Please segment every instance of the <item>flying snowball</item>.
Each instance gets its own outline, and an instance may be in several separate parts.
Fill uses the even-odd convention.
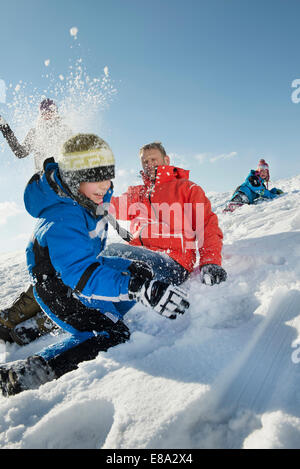
[[[71,36],[76,37],[78,32],[78,28],[76,27],[72,27],[70,30],[70,34]]]
[[[45,66],[48,67],[50,63],[50,60],[48,59],[44,61]]]
[[[109,70],[108,72],[108,68],[106,65],[104,68],[104,72],[105,76],[108,76]]]

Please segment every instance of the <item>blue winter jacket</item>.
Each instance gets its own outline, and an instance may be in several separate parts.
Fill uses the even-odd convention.
[[[266,187],[263,179],[259,176],[255,170],[251,170],[248,176],[245,181],[236,191],[233,195],[232,198],[236,196],[240,192],[244,193],[249,200],[250,205],[251,204],[260,197],[268,199],[274,199],[277,195],[277,190],[278,189],[274,188],[269,191]],[[255,176],[259,179],[260,186],[253,186],[249,180]]]
[[[58,176],[58,165],[54,163],[48,163],[45,172],[41,175],[36,174],[29,182],[25,190],[24,197],[25,206],[30,215],[39,219],[32,238],[27,248],[27,264],[33,283],[39,282],[50,272],[53,276],[53,270],[62,282],[74,292],[82,303],[91,308],[95,308],[106,314],[113,315],[117,320],[123,316],[122,308],[118,308],[118,302],[128,301],[128,289],[129,277],[127,269],[132,262],[125,259],[118,259],[117,269],[114,265],[115,260],[99,256],[105,245],[108,226],[106,221],[78,203],[68,195],[62,185]],[[104,202],[109,202],[113,192],[111,188],[104,197]],[[119,268],[121,263],[123,268]]]

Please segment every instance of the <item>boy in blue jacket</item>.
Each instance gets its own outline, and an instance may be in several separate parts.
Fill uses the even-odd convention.
[[[269,166],[264,159],[260,159],[258,166],[256,170],[251,170],[249,174],[244,183],[237,188],[227,206],[225,207],[224,212],[233,212],[236,208],[241,206],[245,204],[253,204],[259,198],[272,199],[283,193],[280,189],[274,188],[268,191],[268,184],[270,177],[269,170]]]
[[[131,335],[122,318],[138,300],[166,317],[173,319],[189,307],[186,290],[159,280],[155,275],[154,264],[117,257],[108,257],[101,255],[105,246],[108,224],[103,212],[103,206],[110,201],[113,192],[111,180],[114,176],[114,156],[108,144],[94,134],[79,134],[66,141],[57,163],[48,160],[45,164],[45,171],[34,175],[25,189],[24,200],[27,211],[38,220],[32,239],[27,248],[27,263],[33,285],[34,296],[42,309],[52,321],[69,334],[65,339],[24,360],[9,363],[0,367],[0,388],[5,396],[16,394],[27,389],[33,389],[76,368],[80,362],[93,359],[102,351],[128,340]]]

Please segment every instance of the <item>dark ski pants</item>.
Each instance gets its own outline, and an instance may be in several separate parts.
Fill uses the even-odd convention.
[[[247,196],[242,192],[240,191],[236,193],[231,200],[231,202],[233,202],[243,204],[250,204],[250,202]]]
[[[80,362],[94,359],[100,351],[106,351],[111,347],[125,342],[130,338],[130,334],[129,330],[122,320],[114,322],[103,314],[97,309],[87,307],[78,299],[70,293],[70,289],[64,285],[60,279],[56,278],[39,283],[35,286],[35,292],[39,303],[44,312],[59,326],[69,334],[64,339],[43,350],[37,354],[44,358],[55,372],[58,377],[77,368],[77,366]],[[128,301],[121,305],[124,311],[128,311],[135,303],[131,301]]]

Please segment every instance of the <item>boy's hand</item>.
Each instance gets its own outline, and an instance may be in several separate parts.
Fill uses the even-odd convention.
[[[149,281],[153,279],[154,275],[153,271],[145,262],[141,261],[133,261],[131,265],[130,265],[128,269],[131,274],[131,278],[130,278],[128,290],[129,290],[129,295],[134,297],[137,292],[141,290],[142,287],[147,280]]]
[[[128,268],[131,274],[128,288],[129,298],[140,302],[146,306],[152,308],[158,313],[171,319],[175,319],[178,314],[183,314],[189,306],[188,295],[185,289],[162,282],[157,280],[153,280],[154,276],[154,272],[145,262],[139,261],[134,261]]]
[[[187,309],[189,308],[190,304],[188,300],[188,294],[186,290],[180,287],[171,285],[158,281],[152,280],[154,281],[147,281],[143,286],[136,298],[139,301],[146,306],[150,307],[156,311],[157,313],[170,319],[176,319],[178,315],[184,314]]]

